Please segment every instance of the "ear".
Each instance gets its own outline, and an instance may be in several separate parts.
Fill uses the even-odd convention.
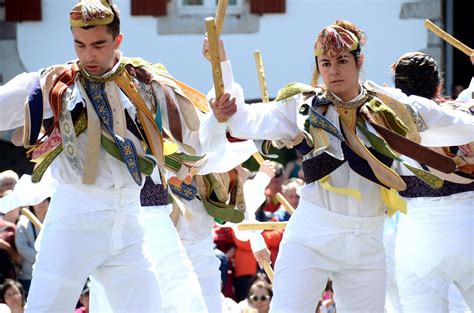
[[[365,59],[365,55],[364,54],[360,54],[357,58],[356,62],[358,69],[360,69],[364,66],[363,65]]]
[[[121,32],[115,39],[114,45],[114,49],[119,49],[120,46],[123,39],[123,36]]]

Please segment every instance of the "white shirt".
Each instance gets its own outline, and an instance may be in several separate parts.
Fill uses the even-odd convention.
[[[98,160],[98,170],[96,182],[91,185],[82,185],[82,174],[76,172],[62,153],[51,163],[51,175],[57,181],[59,185],[68,186],[67,190],[79,190],[91,196],[90,203],[77,203],[67,208],[62,208],[60,215],[74,214],[99,210],[98,206],[91,205],[96,201],[89,191],[100,189],[113,190],[127,189],[137,190],[141,189],[134,181],[125,165],[107,153],[101,145]],[[0,88],[0,131],[17,128],[24,124],[24,105],[30,89],[38,78],[39,72],[19,74]],[[192,131],[188,129],[182,115],[181,125],[183,125],[183,142],[194,148],[197,155],[203,155],[208,151],[219,148],[225,140],[225,123],[218,123],[212,112],[205,114],[197,112],[201,121],[199,131]],[[81,167],[84,163],[87,140],[87,129],[77,137],[78,155]],[[83,105],[84,99],[76,83],[72,85],[72,95],[68,108],[72,109],[75,105]],[[124,93],[120,91],[120,102],[133,119],[135,115],[135,109]],[[139,140],[130,132],[126,130],[126,137],[133,141],[138,152],[143,153],[143,148]],[[166,117],[166,103],[159,103],[163,118],[163,127],[169,129],[169,123]],[[53,116],[49,103],[44,103],[44,118],[49,118]]]
[[[298,110],[302,102],[301,94],[285,100],[268,104],[257,104],[249,105],[244,102],[243,93],[239,85],[235,84],[233,88],[238,106],[236,114],[228,122],[228,127],[233,137],[242,138],[276,140],[293,140],[301,131],[298,127]],[[345,215],[367,217],[381,215],[385,213],[385,207],[381,199],[380,186],[364,178],[351,170],[347,161],[329,175],[331,185],[340,188],[346,188],[358,190],[362,196],[362,200],[359,201],[351,197],[341,195],[325,190],[318,181],[305,185],[301,191],[301,199],[333,212]],[[434,141],[443,146],[448,142],[456,145],[455,138],[463,137],[459,141],[465,143],[473,140],[474,136],[472,129],[474,123],[472,118],[465,114],[461,116],[458,112],[442,110],[436,110],[435,104],[428,101],[417,101],[415,109],[419,112],[426,124],[430,128],[429,136],[425,136],[423,140],[430,143]],[[366,145],[370,146],[362,134],[358,133],[359,136]],[[223,74],[230,73],[223,69]]]

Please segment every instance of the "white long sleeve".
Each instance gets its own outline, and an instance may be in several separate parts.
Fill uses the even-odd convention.
[[[416,96],[410,96],[408,99],[408,103],[412,105],[418,112],[427,126],[427,130],[420,132],[422,140],[421,144],[425,146],[436,147],[459,145],[465,144],[474,141],[474,116],[462,112],[439,106],[434,101],[424,98]]]
[[[255,213],[258,208],[263,204],[266,198],[264,192],[271,179],[268,175],[262,172],[258,172],[254,178],[246,181],[243,187],[245,201],[246,205],[245,220],[247,222],[256,222]],[[241,231],[237,229],[236,225],[232,225],[236,238],[242,241],[250,241],[252,251],[255,252],[265,249],[267,247],[262,235],[262,231],[254,230],[249,230]]]
[[[382,87],[373,82],[369,81],[368,83],[377,90],[382,92],[394,98],[403,103],[410,105],[420,116],[428,128],[420,133],[422,141],[421,144],[425,146],[436,147],[459,145],[466,144],[474,140],[474,117],[466,113],[439,106],[435,101],[417,96],[407,96],[399,89],[386,87]]]
[[[30,90],[35,82],[39,79],[39,72],[32,72],[30,73],[23,73],[18,75],[9,81],[4,85],[0,86],[0,131],[13,129],[23,125],[24,121],[24,104],[28,97]]]

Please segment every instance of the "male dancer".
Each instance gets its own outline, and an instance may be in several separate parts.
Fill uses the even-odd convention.
[[[118,50],[124,36],[120,32],[120,20],[117,8],[105,0],[87,0],[77,4],[70,13],[70,23],[78,61],[51,67],[40,72],[21,74],[0,88],[0,130],[11,129],[24,125],[24,144],[30,147],[30,156],[37,164],[32,176],[34,181],[38,181],[46,169],[51,166],[53,176],[59,183],[53,196],[44,228],[39,239],[39,248],[27,305],[27,312],[71,312],[88,275],[92,275],[103,285],[114,311],[128,311],[155,312],[160,310],[159,288],[144,246],[143,229],[138,219],[140,189],[145,174],[150,174],[156,163],[162,162],[164,133],[191,154],[204,154],[212,145],[216,137],[224,136],[224,126],[217,123],[212,114],[204,116],[190,102],[200,102],[200,94],[172,78],[168,73],[141,60],[124,58]],[[220,118],[234,110],[226,94],[215,115]],[[23,121],[23,105],[26,99],[27,120]],[[42,127],[46,131],[38,141]],[[154,155],[146,157],[147,150]]]

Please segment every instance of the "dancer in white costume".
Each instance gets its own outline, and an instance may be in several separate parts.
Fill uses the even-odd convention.
[[[162,186],[153,183],[148,177],[142,192],[142,199],[143,212],[141,217],[145,227],[145,238],[148,243],[154,263],[154,268],[159,277],[162,302],[164,312],[222,312],[221,290],[220,261],[215,255],[211,232],[215,221],[207,212],[201,200],[196,197],[190,200],[179,199],[193,217],[189,221],[182,215],[178,220],[179,237],[170,217],[171,205],[158,205],[166,203],[166,199],[159,199],[159,195],[163,193]],[[198,175],[216,171],[227,171],[240,164],[250,157],[257,150],[252,142],[242,142],[240,143],[227,143],[223,148],[208,154],[199,169],[195,169]],[[244,186],[246,205],[246,220],[250,220],[256,209],[264,200],[264,189],[271,179],[270,175],[260,171],[255,178],[246,182]],[[112,311],[102,288],[92,278],[91,299],[91,312],[96,313]],[[251,238],[256,251],[266,250],[265,244],[258,233],[246,234],[242,236],[247,239]]]
[[[220,261],[215,255],[212,231],[215,221],[215,217],[211,216],[204,202],[205,195],[201,192],[191,199],[181,198],[182,203],[192,214],[192,218],[188,219],[181,215],[178,220],[177,225],[178,232],[201,285],[203,296],[209,312],[222,312]],[[252,142],[242,142],[238,143],[227,143],[224,148],[207,154],[205,162],[195,171],[197,175],[206,175],[212,173],[225,173],[231,170],[249,158],[257,150]],[[261,203],[265,201],[264,191],[271,178],[267,162],[261,168],[265,168],[259,172],[254,179],[245,181],[242,194],[245,201],[245,212],[243,218],[248,221],[255,220],[255,211]],[[247,234],[247,239],[251,239],[256,250],[263,255],[268,255],[267,260],[269,260],[269,254],[263,239],[259,233]],[[198,189],[203,188],[194,178],[192,185]],[[244,179],[240,173],[238,179]],[[176,192],[177,197],[180,192]]]
[[[39,181],[46,168],[51,165],[52,175],[59,183],[54,193],[39,241],[39,246],[26,312],[72,312],[88,275],[92,275],[103,284],[114,311],[128,311],[155,312],[161,310],[158,282],[152,269],[144,240],[143,228],[137,217],[140,209],[139,196],[144,174],[150,174],[156,162],[144,155],[146,145],[152,152],[155,160],[160,162],[162,158],[161,130],[170,134],[183,149],[201,155],[211,149],[213,140],[219,137],[225,137],[223,124],[218,124],[212,114],[206,115],[205,122],[198,121],[205,116],[193,107],[189,99],[193,94],[193,102],[206,102],[205,97],[174,79],[165,71],[144,61],[124,58],[118,50],[123,37],[119,30],[120,21],[117,9],[106,0],[92,0],[78,3],[70,12],[70,23],[78,61],[51,67],[40,72],[21,74],[0,88],[0,130],[13,129],[24,125],[25,143],[30,149],[31,156],[37,163],[32,176],[34,181]],[[46,134],[38,140],[42,126]],[[224,113],[225,99],[218,114]],[[24,106],[27,110],[25,122]]]
[[[264,105],[247,105],[243,101],[242,93],[236,93],[238,108],[237,112],[227,123],[232,136],[240,138],[283,140],[299,149],[306,155],[303,164],[307,185],[303,187],[299,206],[286,228],[275,269],[274,296],[271,305],[271,312],[313,312],[319,296],[318,290],[322,291],[330,274],[334,277],[335,301],[340,312],[383,312],[385,295],[385,255],[382,241],[384,214],[387,206],[392,210],[401,203],[393,190],[405,190],[405,184],[397,174],[389,169],[393,159],[399,158],[390,152],[386,144],[397,146],[397,151],[422,159],[427,162],[446,171],[454,171],[454,164],[438,154],[434,154],[412,141],[403,141],[397,134],[416,139],[419,135],[410,114],[401,106],[383,103],[359,83],[359,71],[363,63],[360,47],[363,42],[363,33],[354,24],[344,21],[340,21],[321,30],[315,45],[315,52],[317,69],[322,76],[327,89],[304,93],[298,84],[293,84],[281,92],[283,100]],[[452,111],[433,111],[435,103],[423,103],[416,107],[416,112],[424,118],[430,128],[427,134],[434,137],[443,133],[446,138],[457,137],[470,141],[474,135],[471,130],[474,124],[472,118]],[[412,149],[396,145],[402,141]],[[306,136],[312,136],[312,141],[305,141]],[[393,111],[400,110],[401,119]],[[384,158],[385,154],[391,155],[390,160]],[[442,161],[436,165],[434,159]],[[412,169],[421,175],[419,169]]]
[[[395,270],[399,287],[400,301],[404,312],[449,312],[449,289],[453,283],[458,288],[470,310],[474,310],[474,214],[472,208],[474,203],[473,144],[466,141],[466,137],[460,136],[451,140],[435,137],[425,143],[429,147],[456,146],[451,148],[437,148],[455,159],[458,166],[458,172],[443,177],[445,181],[443,187],[436,189],[430,188],[427,184],[421,183],[404,171],[405,179],[410,188],[401,193],[407,200],[409,213],[400,215],[395,250]],[[415,52],[403,55],[392,67],[395,74],[395,87],[401,90],[385,88],[386,92],[404,102],[414,106],[433,99],[440,104],[432,110],[443,110],[447,107],[462,107],[460,103],[447,102],[439,96],[442,84],[436,60],[423,53]],[[420,119],[418,124],[420,129],[429,126],[426,121]],[[469,110],[465,110],[468,117],[470,114]]]
[[[154,295],[161,298],[163,312],[167,313],[184,312],[190,312],[203,313],[208,312],[202,294],[200,285],[191,263],[180,240],[175,226],[170,217],[173,205],[168,204],[168,191],[160,184],[155,184],[154,180],[160,181],[155,171],[152,176],[146,178],[145,184],[141,192],[141,199],[142,209],[140,218],[145,229],[145,240],[148,245],[154,271],[156,272],[160,285],[161,295]],[[103,288],[92,276],[91,279],[90,313],[113,312]]]
[[[171,206],[158,206],[154,197],[162,186],[152,183],[148,177],[142,192],[143,219],[145,226],[145,237],[151,249],[151,255],[155,261],[154,266],[159,278],[163,308],[165,312],[222,312],[220,265],[220,260],[215,256],[212,232],[215,221],[206,211],[201,201],[195,196],[188,200],[183,198],[179,200],[193,217],[189,220],[181,216],[177,222],[178,236],[169,216]],[[221,148],[206,155],[204,162],[200,162],[198,167],[193,168],[193,174],[205,175],[209,173],[227,172],[239,165],[250,157],[257,150],[252,142],[230,143],[224,140],[214,142],[216,147],[219,143]],[[266,174],[260,171],[256,177],[245,184],[247,209],[245,220],[253,220],[254,212],[265,199],[263,191],[268,183],[271,170],[267,170]],[[264,260],[270,261],[270,256],[260,232],[251,232],[247,231],[240,234],[242,240],[250,240],[256,256],[260,263]],[[111,312],[110,305],[104,295],[103,289],[92,277],[91,312]],[[179,169],[168,166],[168,178],[178,174],[183,177],[190,173],[186,165],[180,164]],[[224,83],[225,87],[234,86],[233,77],[229,64],[224,61],[221,65],[227,79]],[[152,203],[143,203],[144,197],[149,197]],[[194,181],[188,188],[193,188],[197,191]],[[179,198],[180,194],[178,190],[175,195]],[[170,185],[171,191],[175,187]],[[183,243],[186,251],[183,251]],[[192,268],[188,265],[192,262]],[[203,297],[205,302],[203,307]]]

